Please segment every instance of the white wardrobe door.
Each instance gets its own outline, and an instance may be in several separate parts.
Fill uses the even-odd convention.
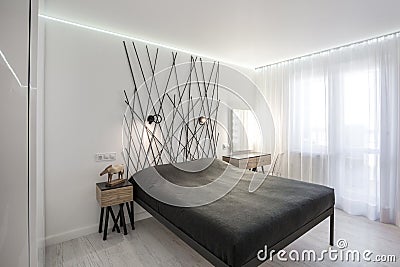
[[[29,0],[0,0],[0,127],[0,247],[0,266],[29,266],[28,239],[28,130],[28,47],[29,15]]]

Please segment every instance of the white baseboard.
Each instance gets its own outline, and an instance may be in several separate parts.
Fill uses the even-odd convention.
[[[45,242],[45,246],[49,246],[57,244],[77,238],[83,236],[97,232],[99,227],[98,223],[92,225],[80,228],[65,232],[53,235],[47,236],[46,235]],[[142,212],[135,213],[135,221],[138,221],[151,217],[149,213],[145,211],[140,211]]]

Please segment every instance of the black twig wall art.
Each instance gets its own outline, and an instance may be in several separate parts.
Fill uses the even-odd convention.
[[[159,65],[159,48],[152,52],[147,45],[144,52],[139,50],[134,42],[130,43],[123,42],[126,57],[132,81],[131,93],[124,89],[124,100],[127,108],[123,118],[123,154],[125,162],[131,174],[151,166],[163,164],[189,161],[201,158],[216,157],[217,145],[219,137],[217,119],[220,102],[219,95],[219,62],[213,61],[203,61],[202,58],[191,56],[187,62],[177,64],[178,52],[172,52],[169,59],[170,64],[162,69]]]

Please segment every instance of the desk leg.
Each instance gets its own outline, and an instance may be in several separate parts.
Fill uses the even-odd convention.
[[[101,207],[100,220],[99,224],[99,228],[98,232],[101,233],[102,231],[102,227],[104,216],[104,207]]]
[[[123,226],[124,231],[124,235],[127,235],[127,230],[125,221],[124,210],[124,205],[122,202],[120,205],[120,220],[122,221],[120,221],[122,228]]]
[[[107,207],[106,210],[105,223],[104,227],[103,240],[106,240],[107,238],[107,234],[108,224],[109,216],[110,212],[109,211],[110,207]]]

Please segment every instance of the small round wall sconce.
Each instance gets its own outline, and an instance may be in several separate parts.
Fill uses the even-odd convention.
[[[206,123],[207,119],[206,117],[202,116],[198,118],[198,121],[200,125],[204,125]]]
[[[147,122],[150,124],[154,123],[153,122],[157,124],[161,123],[162,119],[162,117],[158,114],[154,114],[156,115],[149,115],[147,118]]]

